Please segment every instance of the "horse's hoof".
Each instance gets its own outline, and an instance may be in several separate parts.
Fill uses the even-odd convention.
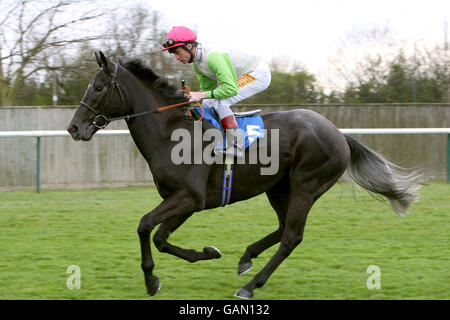
[[[222,255],[220,251],[216,248],[213,246],[208,246],[203,249],[204,253],[205,253],[212,259],[217,259],[222,257]]]
[[[238,275],[241,275],[251,270],[252,268],[252,262],[250,261],[251,262],[243,263],[238,265]]]
[[[245,299],[251,299],[253,297],[253,293],[252,292],[248,290],[243,287],[235,293],[235,297]]]
[[[161,288],[161,285],[158,278],[157,277],[153,277],[151,281],[145,285],[147,285],[147,291],[150,296],[154,296]]]

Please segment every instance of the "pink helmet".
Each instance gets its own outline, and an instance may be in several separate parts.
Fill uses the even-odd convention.
[[[187,43],[191,43],[196,41],[197,37],[195,33],[190,29],[186,27],[182,26],[175,26],[177,27],[173,27],[167,35],[165,40],[163,43],[163,51],[176,47],[186,45]]]

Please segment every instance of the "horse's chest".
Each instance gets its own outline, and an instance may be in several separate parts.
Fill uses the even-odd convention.
[[[170,188],[162,183],[158,182],[158,180],[156,179],[154,179],[154,182],[158,192],[162,198],[166,198],[168,196],[173,192],[172,188]]]

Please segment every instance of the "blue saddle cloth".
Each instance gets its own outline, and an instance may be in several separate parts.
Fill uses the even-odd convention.
[[[236,117],[237,123],[243,134],[244,138],[244,147],[247,148],[255,141],[259,138],[264,138],[264,123],[260,115],[256,114],[252,115],[247,116],[241,117],[243,116]],[[217,119],[214,116],[214,111],[212,108],[204,107],[205,115],[204,113],[204,118],[217,128],[217,129],[222,130],[221,126]],[[201,116],[202,112],[201,108],[194,108]],[[224,138],[224,144],[225,142],[225,136]]]

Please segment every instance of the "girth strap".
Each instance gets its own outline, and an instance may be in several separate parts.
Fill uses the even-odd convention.
[[[233,175],[233,170],[232,168],[234,160],[234,157],[232,156],[227,155],[225,159],[225,165],[223,177],[222,194],[222,200],[221,205],[222,207],[230,203],[231,195],[232,191]]]

